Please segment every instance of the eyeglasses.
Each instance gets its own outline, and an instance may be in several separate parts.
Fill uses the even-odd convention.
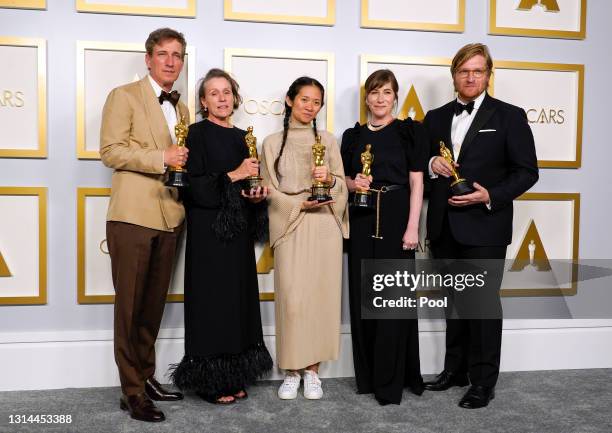
[[[483,77],[488,71],[486,70],[479,69],[471,70],[462,69],[456,72],[458,77],[463,79],[467,78],[470,74],[475,78],[478,79]]]

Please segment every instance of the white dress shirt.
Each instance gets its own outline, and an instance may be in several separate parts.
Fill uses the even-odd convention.
[[[453,117],[451,129],[451,137],[455,161],[458,160],[462,144],[469,129],[485,97],[485,91],[474,100],[474,107],[471,113],[469,113],[465,110],[460,114]],[[466,103],[458,97],[456,101],[466,106]]]
[[[176,143],[175,127],[177,123],[177,112],[175,108],[169,100],[165,100],[161,105],[162,111],[166,120],[169,131],[173,144],[177,144]],[[156,96],[159,97],[163,89],[161,87],[149,74],[148,76],[149,80]]]
[[[171,139],[173,144],[176,144],[177,141],[175,133],[175,127],[177,123],[177,111],[170,101],[165,100],[160,105],[168,127]],[[148,75],[149,81],[151,85],[156,96],[159,97],[163,89],[161,87],[150,75]],[[164,155],[165,151],[162,151],[162,163],[164,170],[167,168],[165,163],[165,159]]]
[[[456,162],[458,160],[462,145],[466,135],[485,97],[486,92],[482,92],[474,101],[474,107],[471,113],[468,113],[467,110],[462,111],[459,115],[454,115],[453,118],[451,128],[451,137],[453,149],[454,159]],[[432,171],[432,163],[436,156],[433,156],[430,160],[428,166],[429,175],[432,180],[439,176]],[[485,205],[489,211],[491,209],[491,201],[489,200]],[[464,105],[468,104],[457,97],[456,101]]]
[[[454,159],[456,162],[458,160],[462,145],[466,135],[484,99],[486,92],[482,92],[474,101],[474,107],[471,113],[469,113],[465,110],[458,115],[453,116],[451,128],[451,137],[453,149]],[[439,176],[433,172],[431,166],[433,161],[436,156],[435,156],[430,159],[428,166],[430,178],[434,179]],[[467,102],[462,101],[459,97],[455,100],[465,106]]]

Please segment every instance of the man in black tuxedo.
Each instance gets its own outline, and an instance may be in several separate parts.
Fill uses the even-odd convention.
[[[434,380],[425,384],[427,390],[442,391],[454,386],[471,386],[458,405],[465,408],[485,407],[494,396],[494,388],[498,377],[501,346],[502,324],[499,294],[507,245],[511,242],[512,232],[513,200],[528,190],[538,179],[538,169],[533,136],[523,109],[493,98],[486,93],[493,64],[487,45],[470,43],[459,50],[452,61],[451,70],[457,99],[427,113],[424,122],[431,139],[429,170],[431,185],[427,218],[427,231],[434,259],[461,259],[494,262],[495,272],[490,273],[485,298],[475,298],[481,309],[489,309],[494,318],[486,319],[472,314],[467,318],[447,319],[445,364],[443,372]],[[450,195],[451,166],[440,154],[440,141],[444,142],[452,153],[461,176],[473,182],[474,192],[458,196]],[[464,294],[451,290],[458,303]]]

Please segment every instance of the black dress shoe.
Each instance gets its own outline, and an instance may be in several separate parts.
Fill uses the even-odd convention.
[[[468,409],[475,409],[479,408],[486,407],[489,403],[495,396],[494,387],[487,387],[479,385],[472,385],[460,401],[459,404],[460,407]]]
[[[123,395],[120,400],[120,409],[129,411],[131,417],[134,419],[147,422],[160,422],[165,420],[165,416],[162,411],[158,409],[148,396],[143,393],[137,395],[127,396]]]
[[[456,374],[446,370],[444,370],[437,376],[435,380],[423,383],[426,390],[435,391],[444,391],[454,386],[459,386],[461,387],[466,386],[470,383],[466,374]]]
[[[164,389],[154,377],[151,377],[145,381],[145,392],[150,399],[157,401],[174,401],[183,399],[183,394],[179,392],[172,392]]]

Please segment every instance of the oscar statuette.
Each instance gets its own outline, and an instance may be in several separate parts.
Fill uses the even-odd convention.
[[[185,187],[189,186],[187,175],[187,170],[181,166],[171,166],[168,171],[169,175],[168,179],[165,184],[166,186],[173,187]],[[184,147],[186,138],[188,133],[188,127],[183,114],[175,127],[175,133],[177,141],[176,146],[179,147]]]
[[[317,201],[320,203],[333,200],[330,194],[330,187],[328,183],[323,181],[318,181],[314,180],[311,189],[311,196],[307,199],[310,201]],[[312,147],[312,153],[315,167],[319,167],[324,165],[324,159],[326,148],[321,142],[321,136],[317,134],[315,142]]]
[[[451,174],[454,180],[450,183],[451,196],[460,196],[464,195],[469,194],[475,191],[475,190],[467,180],[460,177],[460,175],[456,169],[453,157],[449,149],[445,145],[443,141],[440,141],[440,154],[449,164],[451,168]]]
[[[248,149],[248,158],[254,158],[258,160],[257,145],[257,140],[253,133],[253,127],[249,126],[247,129],[247,133],[245,136],[245,142]],[[243,181],[244,189],[248,191],[252,189],[256,189],[261,187],[262,177],[258,175],[254,175],[248,177]]]
[[[354,207],[370,208],[372,207],[371,198],[371,191],[367,190],[362,190],[357,188],[354,195],[353,203],[352,203]],[[371,175],[371,166],[374,160],[374,156],[371,152],[371,144],[366,144],[365,151],[361,153],[361,159],[362,167],[361,174],[367,177]]]

